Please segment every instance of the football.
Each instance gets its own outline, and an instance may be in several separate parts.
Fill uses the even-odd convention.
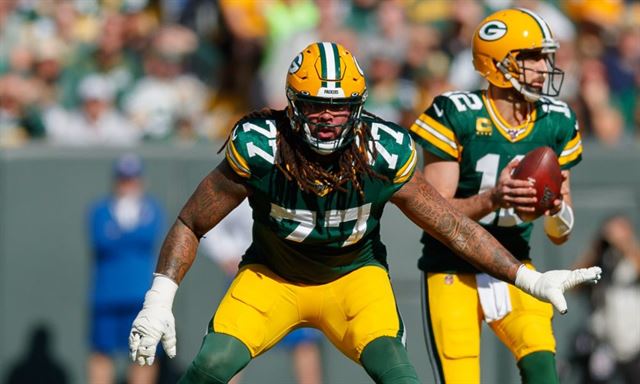
[[[536,191],[537,202],[535,205],[535,212],[527,214],[520,214],[521,219],[528,221],[533,221],[553,206],[553,201],[560,197],[562,181],[563,181],[559,164],[558,158],[553,150],[550,147],[544,146],[535,149],[529,152],[523,157],[518,165],[513,172],[512,177],[516,179],[527,180],[532,179],[536,181],[534,187]]]

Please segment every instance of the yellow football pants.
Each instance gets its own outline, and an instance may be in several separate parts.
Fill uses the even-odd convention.
[[[253,263],[241,269],[225,295],[213,319],[213,331],[231,335],[242,341],[248,348],[252,357],[256,357],[273,346],[290,331],[298,327],[308,326],[320,329],[336,347],[352,360],[359,362],[360,354],[368,343],[381,336],[400,337],[404,341],[404,327],[399,315],[387,271],[377,266],[365,266],[329,283],[317,285],[294,284],[281,278],[265,266]]]
[[[437,383],[458,384],[472,384],[480,382],[480,348],[481,326],[484,317],[477,291],[475,274],[428,273],[425,280],[423,275],[423,312],[425,336]],[[512,307],[512,311],[501,319],[487,324],[518,360],[534,351],[550,351],[555,353],[555,339],[552,331],[551,320],[553,313],[551,304],[545,303],[525,293],[514,286],[509,285],[509,293]]]

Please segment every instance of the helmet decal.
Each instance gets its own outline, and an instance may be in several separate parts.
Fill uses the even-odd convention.
[[[293,74],[294,73],[295,73],[301,68],[303,57],[302,53],[299,53],[293,60],[291,63],[289,70],[289,73]]]
[[[340,80],[342,76],[340,64],[340,58],[337,45],[333,43],[325,42],[321,42],[316,44],[318,44],[320,55],[321,70],[319,74],[322,81],[322,87],[333,88],[341,88]]]
[[[506,35],[507,31],[507,25],[501,21],[497,20],[492,20],[481,26],[478,32],[479,37],[483,40],[488,41],[494,41],[499,39]]]

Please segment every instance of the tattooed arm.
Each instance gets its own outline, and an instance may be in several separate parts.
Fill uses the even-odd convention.
[[[445,244],[463,258],[478,268],[497,278],[511,283],[515,281],[516,273],[521,263],[510,254],[498,241],[479,225],[455,209],[417,172],[411,180],[395,193],[391,200],[395,204],[403,211],[405,215],[424,230]]]
[[[172,305],[178,286],[191,266],[195,259],[200,238],[246,198],[249,192],[224,159],[219,166],[203,179],[182,209],[176,221],[168,233],[162,246],[152,285],[146,294],[142,309],[133,322],[129,338],[130,358],[140,365],[152,365],[155,358],[156,346],[161,341],[168,356],[172,358],[176,355],[176,342],[175,321],[172,311]]]
[[[199,243],[199,239],[236,207],[248,196],[248,191],[237,175],[229,166],[226,160],[223,160],[220,165],[205,177],[200,183],[179,214],[177,219],[168,233],[162,246],[156,269],[156,273],[167,276],[179,284],[194,261]]]
[[[597,267],[573,270],[553,270],[542,273],[529,269],[511,255],[498,241],[479,225],[450,206],[442,196],[416,172],[412,179],[393,195],[391,200],[415,223],[449,247],[466,260],[482,270],[501,280],[514,284],[519,288],[537,298],[551,303],[563,314],[567,312],[567,304],[563,294],[565,290],[586,282],[595,283],[600,279],[601,269]]]

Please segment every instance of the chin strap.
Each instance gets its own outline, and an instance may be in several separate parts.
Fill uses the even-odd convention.
[[[547,234],[555,238],[560,238],[569,234],[573,228],[574,222],[574,215],[571,206],[562,201],[560,211],[553,215],[544,217],[544,229]]]
[[[497,61],[496,66],[517,91],[523,95],[526,101],[533,103],[539,100],[541,95],[531,91],[527,90],[525,86],[520,83],[506,68],[503,63]]]

